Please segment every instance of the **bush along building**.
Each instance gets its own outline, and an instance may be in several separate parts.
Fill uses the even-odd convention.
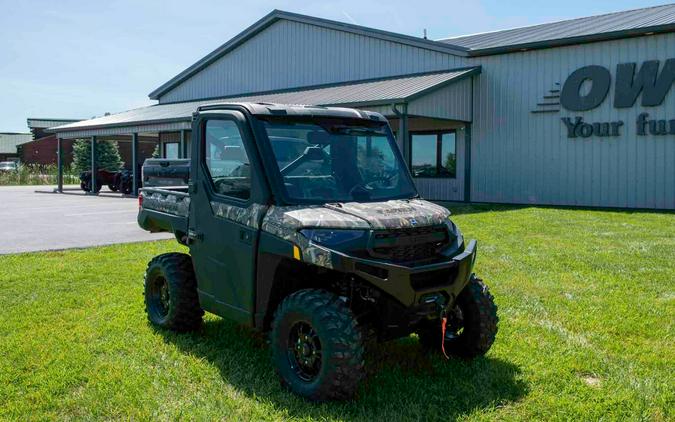
[[[198,105],[219,101],[235,101],[343,106],[379,111],[389,119],[422,196],[434,200],[634,208],[675,209],[675,95],[672,88],[675,77],[675,5],[666,5],[435,41],[275,10],[149,94],[156,105],[53,128],[60,140],[86,136],[92,140],[119,135],[133,140],[142,135],[158,137],[163,156],[180,157],[187,155],[191,115]]]

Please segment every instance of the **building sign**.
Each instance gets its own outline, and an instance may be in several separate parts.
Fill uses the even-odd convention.
[[[638,68],[638,63],[624,63],[617,65],[613,87],[610,70],[603,66],[593,65],[582,67],[571,73],[564,82],[559,96],[560,106],[571,111],[582,112],[591,110],[601,105],[606,99],[610,89],[614,88],[613,107],[618,109],[634,107],[640,97],[639,104],[644,107],[653,107],[661,105],[675,82],[675,57],[665,61],[661,67],[658,60],[644,61]],[[607,122],[586,122],[583,116],[567,117],[561,119],[569,138],[587,138],[592,136],[605,137],[613,137],[620,136],[623,130],[630,130],[638,136],[649,135],[675,135],[675,115],[671,120],[650,118],[649,113],[643,112],[638,115],[635,122],[626,123],[620,120]],[[626,129],[629,124],[632,128]]]
[[[638,97],[642,93],[641,106],[657,106],[661,104],[675,81],[675,59],[668,59],[659,73],[659,60],[644,61],[636,75],[636,63],[625,63],[617,65],[613,107],[618,108],[628,108],[634,105]],[[605,99],[610,89],[611,81],[610,71],[603,66],[591,65],[578,69],[568,76],[563,85],[560,98],[561,105],[570,111],[586,111],[598,107]],[[582,86],[587,80],[590,84],[590,88],[586,94],[581,93]]]

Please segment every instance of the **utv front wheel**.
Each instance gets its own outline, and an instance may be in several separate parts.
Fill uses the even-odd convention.
[[[448,315],[444,345],[445,351],[449,354],[465,358],[472,358],[484,355],[491,347],[496,337],[498,320],[497,307],[494,302],[494,298],[482,280],[473,275],[468,285],[462,290],[457,299],[455,307]],[[426,349],[441,351],[441,320],[434,320],[426,323],[417,330],[420,342]]]
[[[360,382],[365,375],[363,355],[364,351],[362,335],[352,312],[337,295],[319,289],[305,289],[294,293],[284,299],[275,313],[270,337],[273,362],[284,386],[299,395],[313,401],[344,400],[353,397]]]
[[[147,315],[150,322],[159,327],[181,332],[196,330],[200,325],[204,313],[199,304],[196,281],[193,271],[191,257],[185,254],[177,253],[166,253],[153,258],[148,265],[145,276],[145,302]]]

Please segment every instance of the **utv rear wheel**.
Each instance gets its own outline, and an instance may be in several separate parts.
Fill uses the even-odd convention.
[[[120,185],[120,192],[126,195],[130,195],[132,192],[131,185],[128,183],[124,183]]]
[[[199,304],[196,281],[193,270],[191,256],[179,253],[166,253],[153,258],[148,265],[145,276],[145,302],[147,315],[150,322],[159,327],[181,332],[196,330],[200,325],[204,313]]]
[[[364,350],[362,335],[352,312],[337,295],[319,289],[305,289],[294,293],[284,299],[275,313],[270,336],[272,359],[283,385],[298,395],[314,401],[343,400],[353,397],[361,380],[365,375],[363,358]]]
[[[470,282],[458,296],[455,308],[449,313],[444,342],[445,351],[449,354],[465,358],[472,358],[484,355],[491,347],[496,337],[498,320],[497,309],[493,297],[481,279],[472,276]],[[420,342],[426,349],[441,351],[441,320],[428,321],[417,331]]]

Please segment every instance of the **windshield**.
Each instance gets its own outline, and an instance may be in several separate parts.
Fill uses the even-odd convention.
[[[16,168],[16,164],[13,162],[0,162],[0,168],[7,169],[12,169]]]
[[[326,119],[319,121],[306,121],[270,120],[263,123],[270,141],[277,165],[284,182],[284,188],[289,198],[303,202],[330,202],[375,201],[416,197],[416,192],[403,161],[397,153],[397,147],[386,126],[379,122],[349,121],[342,119]]]

